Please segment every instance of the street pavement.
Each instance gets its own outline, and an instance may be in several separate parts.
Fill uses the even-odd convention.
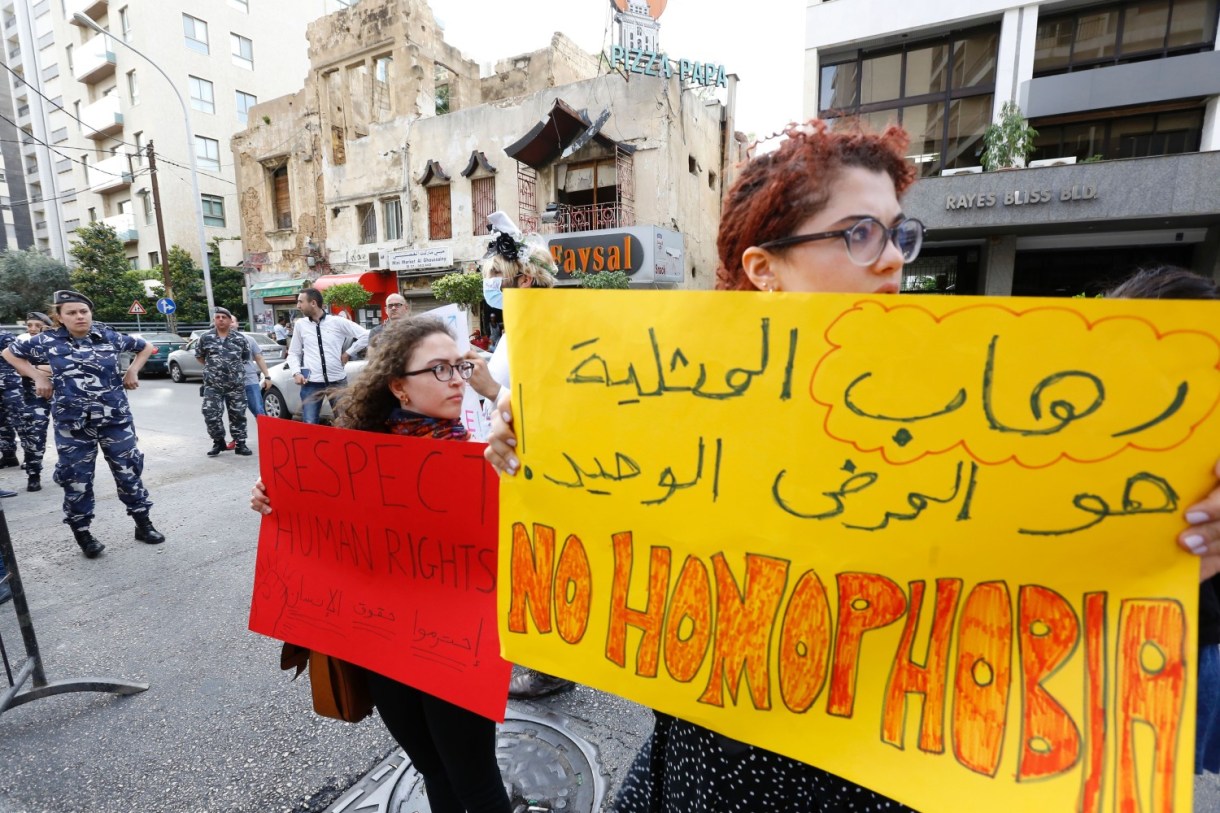
[[[198,385],[174,385],[166,379],[149,379],[131,395],[156,525],[169,539],[158,547],[137,542],[103,461],[98,461],[96,536],[108,545],[101,559],[84,560],[61,519],[61,491],[49,481],[54,449],[49,449],[44,491],[3,500],[49,681],[103,676],[147,682],[150,690],[127,698],[86,692],[38,700],[0,714],[0,813],[312,813],[324,811],[396,749],[375,714],[356,726],[323,719],[312,713],[307,680],[293,681],[278,669],[279,644],[246,630],[259,517],[248,509],[248,491],[257,475],[257,457],[204,456],[209,446],[199,409]],[[552,699],[513,705],[527,714],[557,714],[569,733],[592,742],[612,794],[652,723],[650,712],[626,701],[584,687]],[[22,662],[20,639],[11,605],[0,606],[0,631],[11,662]],[[1213,776],[1197,781],[1195,811],[1220,811],[1220,782]],[[0,487],[24,488],[22,472],[0,470]]]
[[[131,396],[156,526],[169,537],[160,547],[137,542],[104,463],[99,459],[95,535],[108,546],[99,560],[85,560],[61,520],[62,491],[45,478],[43,492],[26,494],[21,471],[0,470],[0,486],[23,491],[3,503],[49,680],[107,676],[149,683],[149,691],[126,698],[83,692],[38,700],[0,714],[0,811],[6,813],[210,813],[222,811],[300,813],[323,810],[396,748],[375,714],[355,726],[324,719],[312,713],[308,682],[279,671],[279,643],[246,630],[259,516],[248,509],[248,493],[257,475],[258,457],[204,456],[210,444],[204,430],[197,385],[177,385],[160,378],[146,380]],[[616,786],[651,724],[651,713],[626,701],[583,688],[572,694],[521,706],[533,709],[562,708],[572,731],[595,742],[611,787]],[[0,605],[0,632],[11,660],[21,663],[21,640],[10,604]]]

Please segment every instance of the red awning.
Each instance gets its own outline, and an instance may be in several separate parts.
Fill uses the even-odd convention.
[[[386,273],[372,272],[324,275],[313,282],[312,287],[322,292],[331,286],[346,283],[357,283],[371,293],[378,294],[398,293],[397,275],[392,272]]]

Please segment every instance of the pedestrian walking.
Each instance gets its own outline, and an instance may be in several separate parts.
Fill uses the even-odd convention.
[[[368,332],[365,328],[347,319],[337,318],[326,313],[321,292],[309,287],[298,294],[297,305],[303,316],[295,322],[292,338],[289,345],[288,360],[295,382],[301,386],[303,422],[319,424],[322,398],[327,397],[334,411],[337,407],[337,390],[347,386],[343,357],[344,342],[348,339],[359,339]]]
[[[23,375],[33,380],[37,396],[51,399],[58,459],[53,480],[64,489],[64,522],[69,525],[86,558],[96,558],[106,547],[89,532],[95,508],[93,486],[96,459],[99,448],[113,474],[118,495],[136,524],[135,539],[154,545],[166,540],[150,520],[151,499],[141,480],[144,458],[140,452],[125,389],[138,389],[140,369],[157,348],[149,342],[120,334],[104,324],[93,322],[93,301],[79,292],[63,290],[54,292],[52,311],[61,326],[17,341],[0,354]],[[128,351],[136,354],[125,374],[119,373],[119,355]]]
[[[244,387],[249,411],[255,418],[265,414],[263,392],[271,386],[270,371],[265,361],[261,347],[257,341],[251,336],[243,333],[249,345],[253,358],[244,365],[245,374]]]
[[[51,403],[49,399],[40,397],[36,392],[33,380],[22,376],[22,386],[25,408],[26,439],[24,468],[27,475],[27,491],[34,492],[41,490],[41,477],[51,410]],[[22,335],[19,339],[35,336],[52,327],[52,320],[44,312],[32,311],[27,314],[26,321],[27,333]]]
[[[290,337],[289,322],[289,318],[287,314],[281,312],[270,334],[275,341],[282,346],[286,346]]]
[[[206,429],[214,444],[206,455],[214,457],[226,450],[224,412],[228,413],[229,429],[235,445],[234,450],[237,455],[247,456],[253,453],[246,444],[247,424],[245,413],[247,406],[245,365],[254,358],[250,343],[242,333],[234,328],[235,321],[230,311],[222,307],[216,307],[213,317],[213,327],[200,337],[195,349],[196,359],[203,364],[202,411]]]

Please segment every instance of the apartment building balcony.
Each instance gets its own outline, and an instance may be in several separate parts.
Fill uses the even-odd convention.
[[[613,229],[635,225],[633,206],[625,201],[619,200],[612,202],[578,206],[559,204],[553,208],[549,207],[541,216],[536,230],[542,234],[562,234],[598,230]]]
[[[74,19],[74,15],[79,12],[94,19],[106,11],[108,4],[107,0],[66,0],[65,5],[66,18],[75,24]]]
[[[120,106],[119,94],[115,93],[104,97],[81,110],[81,119],[85,136],[94,139],[101,139],[120,132],[123,127],[123,117]]]
[[[123,213],[123,214],[105,218],[101,221],[115,230],[119,240],[126,244],[138,241],[138,232],[136,228],[134,213]]]
[[[74,68],[74,77],[77,81],[88,84],[95,83],[114,74],[117,60],[111,37],[98,35],[79,47],[79,52],[73,60]]]
[[[90,192],[101,193],[128,186],[132,183],[132,175],[128,158],[124,155],[117,155],[99,162],[89,170],[91,181]]]

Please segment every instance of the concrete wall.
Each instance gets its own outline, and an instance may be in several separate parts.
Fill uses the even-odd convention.
[[[553,36],[550,48],[530,54],[525,54],[500,60],[496,63],[493,75],[481,79],[481,97],[484,102],[496,101],[529,94],[591,78],[598,74],[598,58],[581,50],[570,38],[558,32]]]

